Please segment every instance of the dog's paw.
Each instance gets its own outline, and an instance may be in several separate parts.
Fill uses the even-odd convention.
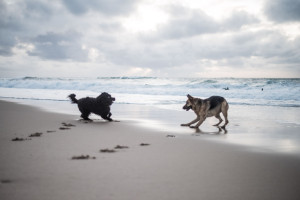
[[[223,129],[226,130],[226,126],[224,125],[220,127]]]
[[[198,126],[188,126],[191,128],[198,129]]]

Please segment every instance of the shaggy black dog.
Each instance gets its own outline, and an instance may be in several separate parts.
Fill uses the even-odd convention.
[[[86,97],[87,98],[82,98],[78,100],[75,98],[76,94],[71,94],[68,96],[70,99],[72,103],[77,104],[80,111],[82,113],[81,116],[84,120],[92,120],[88,118],[91,113],[93,113],[99,115],[104,119],[110,121],[114,121],[110,118],[111,116],[110,107],[115,99],[116,98],[111,97],[111,95],[105,92],[101,94],[96,98]]]

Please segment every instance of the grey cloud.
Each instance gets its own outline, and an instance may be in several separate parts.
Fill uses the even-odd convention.
[[[86,1],[82,0],[63,0],[64,5],[66,6],[69,11],[75,15],[81,15],[86,13],[90,10],[91,10],[107,15],[122,15],[127,14],[134,9],[135,3],[136,5],[137,0],[108,0],[110,1],[104,0],[100,0],[96,1],[90,0]]]
[[[168,38],[179,38],[197,35],[205,33],[209,33],[216,32],[218,29],[218,24],[208,16],[204,13],[200,11],[196,12],[192,12],[187,16],[185,17],[172,19],[168,24],[160,29],[162,36],[164,36]]]
[[[36,56],[40,57],[44,59],[59,60],[66,60],[68,59],[82,62],[87,60],[88,54],[86,50],[82,49],[81,44],[77,42],[80,41],[81,35],[78,33],[73,31],[69,31],[64,33],[57,33],[49,32],[46,34],[37,36],[30,41],[35,47],[33,51],[27,53],[32,56]]]
[[[120,31],[122,29],[122,25],[119,23],[114,22],[112,23],[106,23],[108,22],[99,24],[100,29],[103,31],[107,32],[111,32]]]
[[[118,65],[122,65],[144,67],[155,69],[169,68],[191,64],[203,60],[211,60],[219,62],[227,61],[227,66],[236,66],[239,60],[251,59],[253,57],[258,57],[269,62],[279,62],[293,64],[298,64],[300,60],[299,51],[300,46],[299,39],[291,41],[279,32],[275,31],[261,31],[251,32],[247,30],[243,30],[229,34],[216,33],[203,36],[181,38],[180,40],[165,40],[160,42],[148,43],[138,43],[128,41],[133,45],[121,45],[116,42],[114,45],[114,49],[105,49],[106,57],[112,62]]]
[[[78,15],[83,14],[87,12],[89,8],[89,6],[93,6],[92,5],[88,5],[86,1],[76,0],[63,0],[63,1],[65,5],[68,9],[68,10],[74,14]]]
[[[33,57],[37,57],[45,60],[61,61],[61,65],[70,60],[80,62],[86,62],[90,65],[91,55],[94,49],[94,65],[100,64],[104,61],[125,70],[128,66],[133,67],[150,68],[154,70],[161,70],[190,65],[195,67],[199,63],[213,62],[222,63],[226,66],[243,66],[243,62],[251,61],[253,55],[261,60],[266,60],[266,63],[283,63],[287,65],[300,65],[300,38],[290,40],[275,29],[250,31],[247,26],[252,24],[259,23],[259,19],[249,13],[240,11],[233,12],[228,18],[218,21],[207,15],[204,10],[194,10],[178,6],[169,7],[170,21],[159,26],[156,32],[149,32],[134,34],[124,31],[120,15],[129,14],[137,2],[133,0],[122,1],[112,0],[105,4],[106,1],[83,1],[75,0],[53,1],[27,0],[8,5],[5,1],[0,1],[0,56],[13,56],[13,47],[28,51],[27,54],[31,56],[28,60],[41,60]],[[85,45],[91,49],[89,56],[88,49],[83,49],[81,45]],[[281,19],[287,19],[280,13]],[[31,45],[35,47],[30,50]],[[91,15],[87,14],[92,11]]]
[[[242,11],[237,11],[233,13],[230,17],[220,22],[218,22],[200,10],[194,10],[185,8],[175,7],[170,10],[171,15],[172,14],[170,22],[166,25],[160,25],[158,32],[158,37],[174,39],[181,38],[190,37],[204,34],[217,33],[225,31],[234,31],[239,30],[242,26],[260,22],[255,16],[254,16]]]
[[[299,21],[300,19],[300,1],[298,0],[268,0],[265,6],[264,11],[268,18],[274,21],[282,23],[282,22],[286,22]]]
[[[16,42],[14,37],[10,36],[6,36],[6,32],[4,31],[0,31],[0,55],[5,56],[9,56],[13,55],[12,51],[12,47],[15,46]]]
[[[244,11],[234,11],[230,17],[226,19],[220,24],[223,28],[223,30],[237,30],[241,28],[242,26],[257,23],[259,23],[259,21],[255,16],[251,15]]]
[[[0,1],[0,55],[5,56],[13,56],[12,48],[16,46],[18,42],[22,42],[24,38],[33,34],[33,32],[41,29],[40,22],[41,21],[44,23],[49,17],[52,13],[52,7],[40,1],[34,0],[28,1],[18,1],[10,3],[4,1]],[[36,27],[37,24],[40,27]]]
[[[11,56],[12,54],[12,47],[14,47],[16,43],[17,42],[15,37],[17,33],[20,29],[21,25],[19,22],[18,16],[17,16],[10,12],[8,6],[2,1],[0,1],[0,55],[5,56]]]
[[[33,0],[29,1],[26,1],[24,6],[26,11],[28,11],[27,14],[28,15],[39,17],[44,16],[48,16],[53,14],[53,10],[49,4],[47,4],[44,2],[42,1]]]

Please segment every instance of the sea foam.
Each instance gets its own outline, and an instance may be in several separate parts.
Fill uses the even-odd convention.
[[[222,78],[209,79],[201,78],[169,78],[147,77],[109,77],[87,78],[54,78],[32,77],[24,77],[20,78],[0,78],[0,97],[3,98],[29,99],[40,100],[66,101],[68,93],[76,93],[78,97],[92,96],[94,97],[105,91],[114,95],[117,99],[116,103],[133,104],[160,105],[171,105],[184,103],[187,94],[202,98],[206,98],[213,95],[223,96],[228,100],[230,104],[245,105],[260,105],[275,106],[300,107],[300,79],[254,79]]]

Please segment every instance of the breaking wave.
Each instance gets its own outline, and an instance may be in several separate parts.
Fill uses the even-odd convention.
[[[206,98],[213,95],[217,95],[224,96],[231,104],[246,105],[264,105],[271,106],[300,107],[300,79],[257,79],[221,78],[210,79],[200,78],[170,78],[148,77],[108,77],[86,78],[59,78],[37,77],[22,77],[20,78],[0,78],[0,97],[5,98],[25,98],[39,100],[65,101],[67,96],[70,92],[78,94],[78,96],[96,96],[100,93],[106,91],[113,94],[118,97],[118,103],[147,104],[153,105],[160,104],[181,104],[185,101],[187,93],[197,97]]]

